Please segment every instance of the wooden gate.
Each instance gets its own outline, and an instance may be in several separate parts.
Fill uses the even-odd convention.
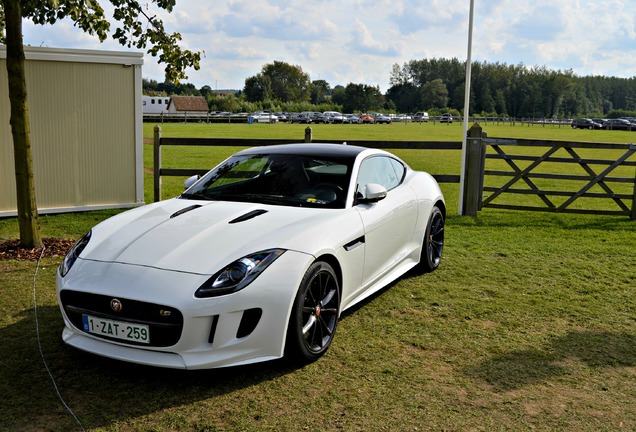
[[[468,141],[481,150],[472,153],[481,157],[482,178],[479,185],[480,191],[479,209],[485,207],[517,210],[610,215],[624,215],[636,219],[636,144],[614,144],[489,138],[479,130],[472,131]]]

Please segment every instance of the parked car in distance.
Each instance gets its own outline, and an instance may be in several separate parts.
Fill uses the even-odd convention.
[[[417,112],[413,117],[413,121],[418,122],[428,122],[429,118],[429,116],[428,112]]]
[[[589,118],[580,118],[573,120],[571,125],[573,129],[600,129],[602,128],[602,124],[598,123],[593,120]]]
[[[273,113],[278,117],[278,121],[283,122],[287,122],[289,119],[288,114],[283,112],[275,112],[277,113]]]
[[[278,117],[275,115],[271,113],[263,112],[252,113],[248,118],[248,123],[274,123],[278,122]]]
[[[453,123],[453,116],[449,113],[444,113],[440,118],[440,122],[443,123]]]
[[[397,114],[392,117],[393,122],[410,122],[412,121],[412,117],[410,115],[406,114]]]
[[[343,120],[344,123],[351,124],[360,124],[361,122],[360,117],[354,114],[345,114]]]
[[[372,115],[366,114],[361,114],[360,118],[360,122],[363,124],[371,124],[375,123],[375,119]]]
[[[636,130],[636,124],[631,123],[628,119],[609,119],[603,124],[603,128],[610,130]]]
[[[373,113],[372,115],[375,121],[375,123],[386,124],[391,124],[392,120],[389,116],[382,113]]]
[[[334,111],[325,111],[323,114],[327,120],[328,123],[332,123],[341,124],[344,122],[344,118],[342,114],[340,112]]]
[[[299,113],[293,113],[290,118],[290,123],[303,123],[308,124],[312,122],[312,112],[303,112]]]
[[[312,116],[312,123],[322,123],[324,124],[329,123],[329,120],[327,116],[320,112],[314,112]]]

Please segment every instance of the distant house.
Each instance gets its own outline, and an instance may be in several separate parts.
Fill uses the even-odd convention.
[[[142,98],[142,108],[143,114],[159,114],[168,113],[167,109],[170,101],[170,97],[164,96],[148,96],[144,95]]]
[[[172,96],[168,105],[167,113],[183,113],[189,115],[207,115],[209,110],[206,100],[203,96]]]

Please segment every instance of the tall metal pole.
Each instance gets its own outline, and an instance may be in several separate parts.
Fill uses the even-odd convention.
[[[461,216],[465,214],[464,192],[465,188],[465,172],[467,153],[467,135],[469,115],[470,95],[472,56],[472,36],[473,26],[474,4],[474,0],[470,0],[469,22],[468,33],[468,42],[466,66],[465,89],[465,96],[463,122],[462,149],[462,153],[460,177],[460,184],[458,206],[458,211]]]

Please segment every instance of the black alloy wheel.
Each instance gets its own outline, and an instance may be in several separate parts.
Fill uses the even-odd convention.
[[[444,216],[441,210],[436,205],[432,210],[428,225],[426,230],[421,253],[419,268],[421,271],[426,273],[431,272],[438,268],[441,262],[444,244]]]
[[[340,289],[337,277],[332,267],[326,262],[319,261],[311,265],[303,278],[296,296],[289,323],[286,347],[286,356],[302,363],[307,363],[317,360],[326,352],[332,341],[336,330],[339,315],[340,295]]]

